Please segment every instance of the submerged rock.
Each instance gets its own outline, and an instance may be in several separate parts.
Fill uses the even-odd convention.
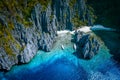
[[[92,59],[90,58],[94,57],[94,55],[96,55],[99,50],[100,44],[97,39],[96,37],[91,34],[86,34],[82,32],[78,31],[80,32],[76,32],[75,34],[74,41],[76,44],[76,46],[77,48],[75,53],[78,57],[86,59]]]

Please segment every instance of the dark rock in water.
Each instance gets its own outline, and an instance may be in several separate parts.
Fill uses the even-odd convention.
[[[84,32],[80,31],[75,31],[74,42],[79,42],[80,38],[84,35]]]
[[[90,58],[94,57],[94,55],[96,55],[99,50],[100,45],[98,41],[95,37],[96,36],[94,36],[91,34],[86,34],[82,32],[80,32],[80,31],[75,34],[74,42],[76,43],[77,47],[75,54],[79,57],[81,58],[88,59],[92,59]]]

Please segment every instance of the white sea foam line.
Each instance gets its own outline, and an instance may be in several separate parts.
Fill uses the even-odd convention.
[[[106,30],[111,31],[115,31],[115,29],[105,27],[101,25],[93,25],[95,26],[91,27],[91,30]]]

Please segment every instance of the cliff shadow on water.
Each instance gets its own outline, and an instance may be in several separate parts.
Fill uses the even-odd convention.
[[[107,46],[110,51],[110,52],[113,56],[114,59],[120,61],[120,55],[119,57],[120,53],[120,32],[118,31],[110,31],[102,30],[98,30],[93,32],[98,36],[101,37],[101,38],[104,42],[106,46]]]
[[[94,8],[94,13],[96,14],[97,18],[95,22],[95,24],[101,24],[105,26],[112,27],[110,28],[115,28],[120,30],[120,14],[119,16],[120,12],[120,0],[87,0],[87,3],[92,6],[93,10]]]

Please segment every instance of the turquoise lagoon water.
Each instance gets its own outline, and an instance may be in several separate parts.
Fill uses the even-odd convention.
[[[73,43],[71,43],[71,35],[67,36],[69,37],[64,37],[65,35],[58,37],[59,38],[57,42],[56,42],[52,51],[50,52],[38,51],[36,56],[27,64],[19,65],[14,66],[10,71],[6,73],[2,72],[0,72],[0,80],[120,80],[120,68],[119,64],[112,59],[112,55],[109,54],[109,50],[103,45],[101,47],[98,53],[93,59],[89,60],[78,59],[77,57],[73,55],[74,50],[73,49]],[[64,44],[65,49],[63,51],[61,48],[61,44]],[[64,38],[64,39],[62,38],[63,36]]]

